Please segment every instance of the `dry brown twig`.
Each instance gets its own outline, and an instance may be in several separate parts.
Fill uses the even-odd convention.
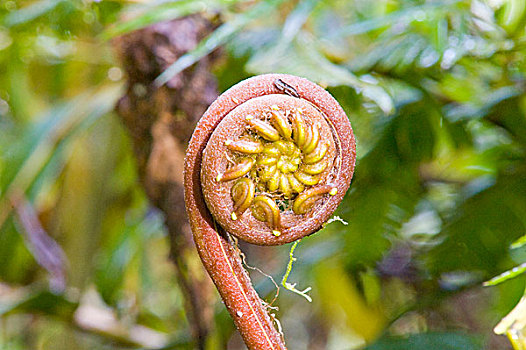
[[[214,292],[203,269],[193,262],[197,259],[187,218],[184,211],[182,175],[183,171],[184,151],[195,124],[211,102],[217,97],[216,81],[210,72],[211,65],[217,55],[207,56],[194,66],[173,77],[166,85],[158,88],[153,86],[153,80],[179,57],[196,46],[214,27],[210,21],[199,15],[194,15],[172,21],[160,23],[115,39],[114,45],[128,78],[128,86],[126,94],[118,103],[117,112],[131,135],[141,181],[151,202],[165,214],[171,247],[171,258],[176,267],[178,282],[183,292],[191,330],[198,348],[204,348],[207,337],[212,325]]]

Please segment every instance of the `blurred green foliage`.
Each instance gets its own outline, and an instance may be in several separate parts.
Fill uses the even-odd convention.
[[[282,290],[278,301],[280,318],[291,349],[317,348],[350,349],[373,343],[367,349],[497,349],[507,342],[492,336],[492,329],[516,304],[524,292],[526,253],[526,0],[369,1],[365,0],[160,1],[146,2],[37,0],[0,2],[0,281],[1,345],[10,349],[39,349],[192,348],[182,296],[167,258],[168,247],[160,213],[149,207],[138,181],[128,137],[112,111],[126,80],[108,39],[154,23],[198,12],[221,18],[222,24],[196,48],[180,58],[155,81],[160,84],[221,46],[226,57],[215,70],[221,91],[249,75],[272,72],[301,75],[327,87],[347,111],[357,137],[358,162],[353,184],[338,213],[349,224],[331,223],[321,233],[300,242],[291,279],[312,288],[313,303],[306,306],[306,299]],[[38,259],[39,247],[28,237],[27,226],[17,213],[20,198],[31,204],[43,228],[63,249],[66,286],[47,284],[51,271]],[[285,271],[289,246],[264,250],[272,259],[256,254],[250,262],[279,279]],[[216,303],[216,332],[211,335],[210,348],[228,343],[235,332],[220,302]],[[517,350],[525,344],[525,313],[514,312],[501,333],[507,332]],[[275,288],[267,278],[252,274],[260,293],[271,299]],[[482,289],[483,282],[503,273],[486,284],[495,286]]]

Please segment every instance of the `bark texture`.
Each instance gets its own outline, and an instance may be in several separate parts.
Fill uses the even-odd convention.
[[[216,296],[211,283],[201,265],[193,243],[192,236],[185,211],[183,195],[183,167],[185,150],[197,121],[218,95],[215,78],[210,72],[211,65],[219,54],[215,53],[202,59],[198,63],[175,76],[164,86],[157,88],[153,85],[154,79],[179,57],[196,46],[202,39],[214,29],[214,24],[200,15],[194,15],[180,19],[160,23],[118,38],[113,43],[128,77],[128,85],[127,92],[118,103],[117,112],[131,135],[141,181],[151,202],[164,213],[171,243],[171,257],[176,267],[178,280],[186,298],[185,302],[190,326],[197,343],[197,347],[202,349],[212,325],[213,311],[212,306]]]

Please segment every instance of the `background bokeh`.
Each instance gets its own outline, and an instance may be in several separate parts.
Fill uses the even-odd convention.
[[[216,293],[203,302],[212,313],[202,340],[194,339],[181,268],[175,269],[172,261],[200,270],[196,255],[173,257],[173,247],[178,238],[166,233],[164,213],[148,202],[130,135],[115,111],[119,99],[131,89],[140,96],[140,85],[130,87],[122,52],[122,34],[133,44],[141,28],[193,15],[207,21],[209,32],[185,54],[170,55],[164,73],[151,77],[156,87],[170,82],[182,72],[191,71],[207,58],[219,93],[248,76],[276,71],[305,77],[327,88],[347,111],[357,138],[357,165],[353,184],[337,213],[339,217],[314,236],[303,239],[293,253],[297,259],[289,279],[300,289],[311,287],[312,302],[281,287],[273,312],[280,320],[290,349],[526,349],[526,301],[519,302],[524,293],[526,258],[526,0],[450,0],[416,1],[378,0],[155,1],[3,0],[0,4],[0,349],[243,349],[242,342]],[[279,284],[289,261],[290,245],[267,248],[242,245],[256,288],[269,303],[277,292],[270,276]],[[198,88],[189,93],[203,94]]]

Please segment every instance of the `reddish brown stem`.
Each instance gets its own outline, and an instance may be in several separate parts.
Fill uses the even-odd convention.
[[[257,244],[274,245],[290,242],[317,231],[332,214],[342,199],[349,186],[355,163],[355,140],[347,117],[342,109],[332,96],[319,86],[305,79],[287,75],[271,74],[251,78],[236,85],[222,95],[211,105],[198,124],[192,137],[186,154],[184,179],[185,185],[185,202],[196,245],[204,265],[215,283],[236,325],[249,349],[286,349],[282,335],[275,328],[261,300],[254,289],[247,273],[244,269],[236,246],[231,243],[228,235],[222,227],[234,227],[243,220],[230,219],[230,215],[234,208],[231,204],[218,204],[225,209],[227,214],[220,213],[221,218],[213,218],[205,201],[205,193],[209,206],[215,199],[208,184],[202,184],[202,170],[205,166],[208,173],[214,173],[210,164],[203,164],[203,153],[214,131],[223,118],[239,106],[243,112],[244,105],[254,105],[259,114],[264,109],[259,102],[249,101],[265,95],[277,96],[277,101],[290,99],[279,99],[279,94],[286,94],[318,110],[329,125],[322,136],[335,138],[331,143],[333,148],[334,160],[324,179],[323,186],[331,186],[329,191],[316,192],[320,199],[318,203],[313,199],[307,214],[295,214],[289,211],[287,215],[296,217],[288,221],[293,222],[277,234],[274,227],[266,227],[264,222],[254,229],[249,226],[249,233],[241,233],[244,239]],[[272,109],[277,110],[279,106],[272,105]],[[300,134],[293,134],[298,141]],[[227,185],[219,181],[221,188]],[[224,223],[225,218],[233,221]],[[260,131],[264,138],[266,131]],[[237,123],[244,127],[247,123]],[[302,140],[298,145],[308,142]],[[238,231],[229,233],[239,235]],[[212,151],[219,147],[213,146]]]

